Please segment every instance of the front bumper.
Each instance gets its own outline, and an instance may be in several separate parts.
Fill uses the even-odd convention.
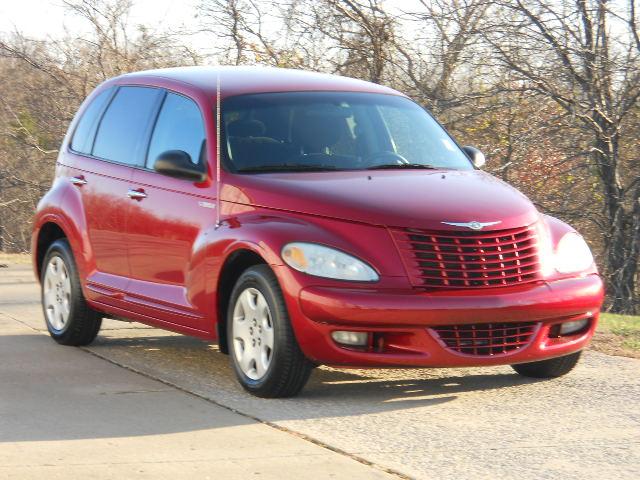
[[[414,290],[363,289],[310,286],[300,290],[296,300],[288,302],[292,322],[300,345],[305,354],[317,363],[350,366],[428,366],[437,367],[511,364],[535,361],[569,354],[584,348],[594,333],[604,294],[602,280],[597,274],[582,277],[545,282],[525,286],[477,291],[421,292]],[[487,323],[539,322],[535,333],[528,344],[515,351],[491,355],[472,355],[459,353],[446,347],[432,327],[439,326]],[[370,332],[383,339],[384,348],[365,351],[338,346],[331,338],[331,331],[345,330]],[[584,318],[590,319],[589,327],[575,335],[553,338],[549,334],[552,326],[562,321]]]

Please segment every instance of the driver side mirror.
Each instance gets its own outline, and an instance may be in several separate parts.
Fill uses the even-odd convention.
[[[203,182],[206,178],[206,174],[200,166],[193,164],[192,160],[189,154],[181,150],[169,150],[160,154],[157,158],[154,165],[154,170],[162,174],[173,177],[198,182]]]
[[[465,146],[461,148],[467,156],[468,156],[472,163],[476,168],[480,168],[485,165],[486,161],[484,154],[478,149],[474,147],[470,146]]]

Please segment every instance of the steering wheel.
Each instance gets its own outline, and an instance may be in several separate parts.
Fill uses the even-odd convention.
[[[381,151],[367,157],[366,161],[369,165],[374,166],[379,164],[394,163],[394,162],[399,165],[406,164],[410,163],[406,158],[399,154],[394,152],[388,151]],[[387,159],[387,162],[383,161]]]

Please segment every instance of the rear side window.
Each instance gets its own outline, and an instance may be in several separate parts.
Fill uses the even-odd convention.
[[[205,130],[200,110],[194,101],[184,96],[172,93],[168,93],[165,99],[151,139],[146,164],[147,168],[152,169],[157,158],[160,154],[168,150],[181,150],[189,154],[194,164],[199,164],[201,155],[204,150]]]
[[[112,93],[112,89],[109,88],[96,96],[85,110],[74,132],[71,144],[72,150],[82,153],[90,154],[92,145],[93,138],[99,117]]]
[[[130,165],[139,165],[142,151],[145,145],[145,135],[152,115],[155,109],[159,96],[163,92],[159,89],[143,87],[121,87],[116,94],[106,111],[100,123],[94,144],[93,155],[100,158]]]

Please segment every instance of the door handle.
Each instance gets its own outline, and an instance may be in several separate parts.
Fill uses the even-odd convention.
[[[141,200],[147,197],[147,195],[144,191],[143,189],[135,189],[137,190],[130,189],[127,194],[129,198],[137,200]]]
[[[72,177],[69,179],[71,183],[77,186],[82,186],[86,184],[87,184],[87,182],[84,177],[84,176],[81,175],[79,176]]]

